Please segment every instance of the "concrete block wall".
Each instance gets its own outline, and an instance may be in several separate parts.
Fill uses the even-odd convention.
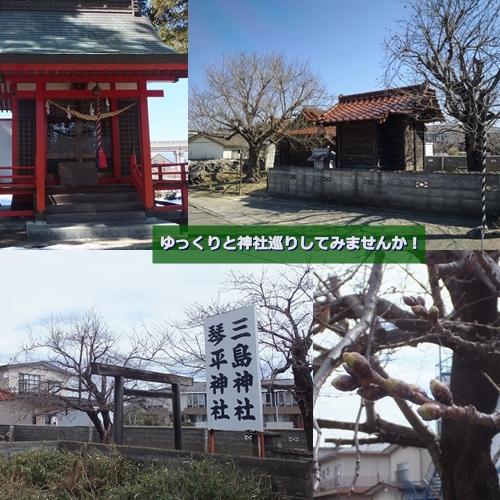
[[[0,426],[0,435],[10,432],[10,442],[67,440],[73,441],[99,443],[99,437],[93,426],[59,427],[55,426],[19,425],[11,426]],[[173,427],[153,426],[124,426],[123,439],[123,445],[174,449]],[[215,437],[216,453],[250,456],[253,454],[251,437],[242,432],[215,431]],[[208,445],[207,430],[202,428],[183,427],[182,432],[183,450],[194,452],[201,452],[208,451]],[[272,435],[279,435],[279,446],[284,450],[296,449],[307,450],[306,436],[302,429],[288,429],[286,430],[273,430]],[[5,428],[5,432],[1,431]]]
[[[131,446],[158,447],[170,449],[174,449],[173,427],[149,426],[124,426],[123,439],[123,444]],[[197,428],[182,428],[182,435],[183,449],[188,451],[199,452],[205,451],[205,430]]]
[[[275,196],[308,199],[339,204],[393,209],[403,211],[471,217],[481,217],[481,175],[476,173],[387,172],[351,169],[329,169],[321,170],[304,167],[275,167],[268,172],[268,194]],[[500,173],[488,173],[487,178],[486,207],[489,216],[500,215]]]
[[[76,426],[72,427],[60,426],[16,425],[10,426],[11,432],[10,441],[20,442],[25,441],[45,441],[66,440],[92,442],[99,442],[98,434],[93,427],[87,426]]]

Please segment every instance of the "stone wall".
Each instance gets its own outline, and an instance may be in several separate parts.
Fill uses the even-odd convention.
[[[477,173],[388,172],[352,169],[318,169],[299,167],[280,168],[276,167],[268,172],[268,194],[275,196],[309,199],[337,204],[385,208],[403,211],[473,217],[481,217],[481,175]],[[487,178],[486,209],[489,216],[500,215],[500,173],[488,173]]]
[[[62,440],[99,443],[99,437],[93,426],[59,427],[55,426],[19,425],[0,425],[0,436],[10,433],[10,442],[39,441],[51,441]],[[173,427],[151,426],[124,426],[123,445],[174,449],[173,432]],[[252,437],[242,432],[215,431],[215,444],[217,453],[251,456],[255,453],[252,442]],[[277,429],[267,433],[269,441],[273,443],[273,448],[284,451],[299,450],[308,450],[304,431],[300,429]],[[183,450],[194,452],[208,452],[208,443],[207,430],[203,428],[183,427],[182,432]]]

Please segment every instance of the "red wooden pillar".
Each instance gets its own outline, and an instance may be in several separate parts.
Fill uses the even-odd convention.
[[[112,143],[113,154],[114,164],[114,176],[115,180],[121,179],[121,160],[119,138],[119,121],[118,115],[111,117]],[[118,109],[117,102],[117,98],[111,98],[110,101],[112,111]]]
[[[12,164],[14,167],[19,166],[19,158],[18,135],[19,126],[18,103],[17,96],[13,96],[11,100],[12,114]],[[19,172],[15,169],[13,169],[13,175],[17,176]],[[17,86],[15,90],[17,91]]]
[[[148,106],[147,97],[147,82],[142,79],[139,83],[140,126],[140,134],[142,157],[142,170],[144,186],[144,202],[147,216],[151,218],[154,214],[154,196],[151,166],[151,152],[149,126]]]
[[[45,99],[38,88],[43,82],[37,82],[36,105],[36,158],[35,163],[36,185],[36,205],[35,210],[36,220],[45,220],[45,187],[47,147],[46,146],[46,116]]]

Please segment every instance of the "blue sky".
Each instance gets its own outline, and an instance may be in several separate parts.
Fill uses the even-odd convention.
[[[383,75],[382,60],[382,42],[397,26],[395,21],[405,17],[404,3],[398,0],[311,0],[307,2],[300,0],[190,0],[189,23],[189,67],[191,83],[201,83],[204,67],[232,52],[245,51],[280,51],[291,57],[297,56],[310,62],[312,69],[320,75],[335,98],[340,94],[350,94],[383,88],[380,80]]]
[[[126,338],[136,328],[141,332],[143,323],[151,328],[155,325],[164,325],[166,321],[185,320],[185,307],[196,303],[209,304],[215,296],[228,272],[236,268],[231,265],[153,265],[151,251],[101,250],[63,251],[35,250],[3,250],[1,254],[2,278],[3,285],[0,303],[1,330],[0,337],[0,363],[6,363],[19,348],[22,341],[27,339],[27,326],[36,329],[52,316],[77,314],[95,308],[114,330]],[[237,270],[255,272],[258,276],[263,268],[259,265],[239,265]]]
[[[148,89],[160,89],[164,90],[164,98],[148,98],[149,113],[150,133],[151,141],[166,141],[187,140],[187,126],[188,86],[187,79],[181,79],[176,83],[160,83],[152,82],[148,84]]]

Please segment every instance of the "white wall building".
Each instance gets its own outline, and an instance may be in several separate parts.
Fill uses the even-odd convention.
[[[2,392],[0,399],[0,424],[25,424],[70,426],[91,424],[87,415],[82,412],[62,410],[58,412],[52,410],[48,412],[43,406],[43,398],[41,398],[39,407],[23,404],[24,394],[57,391],[60,395],[66,397],[71,396],[68,392],[59,387],[70,379],[66,372],[47,362],[36,362],[0,365],[0,388]]]
[[[379,443],[381,444],[360,445],[361,455],[361,466],[353,495],[349,498],[356,500],[421,500],[425,499],[426,489],[424,479],[432,483],[434,468],[428,451],[424,449]],[[347,500],[355,474],[356,462],[356,449],[352,447],[330,449],[324,448],[319,459],[322,478],[319,489],[315,493],[314,498],[320,498],[324,500]]]

